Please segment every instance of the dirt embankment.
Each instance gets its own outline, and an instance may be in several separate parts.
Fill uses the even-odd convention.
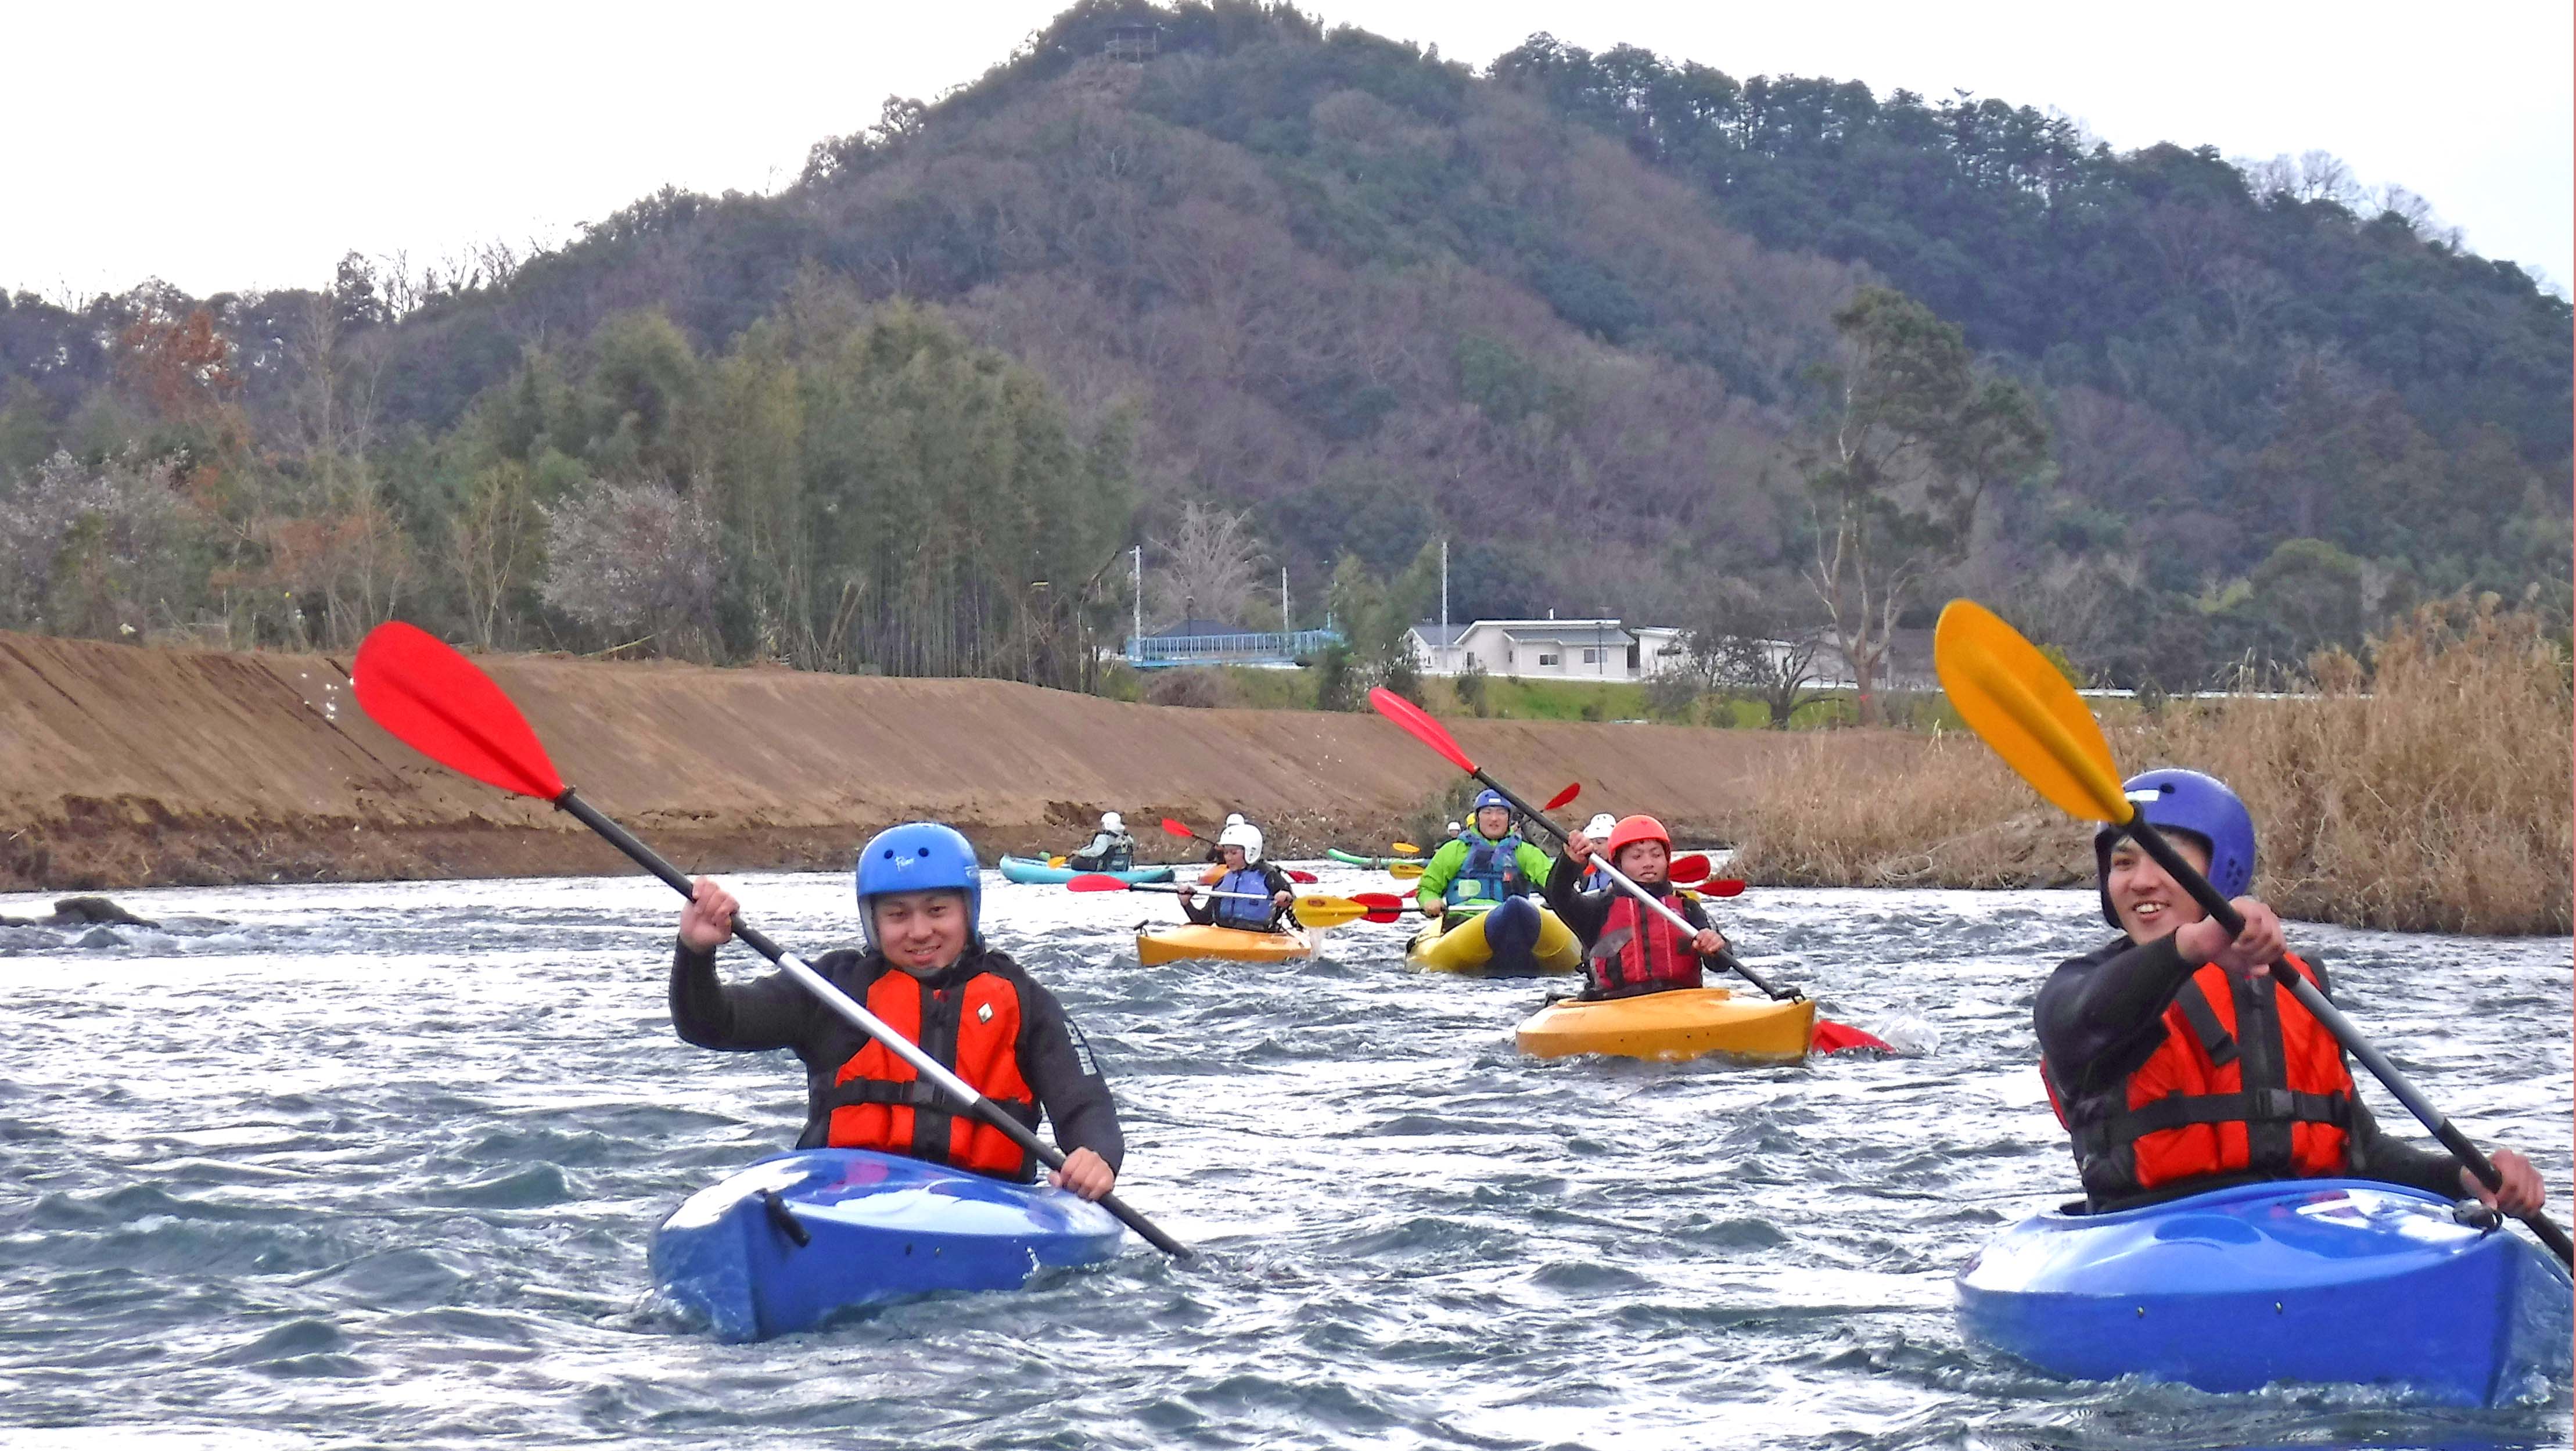
[[[711,869],[843,866],[863,836],[893,821],[927,817],[959,824],[985,853],[1066,849],[1105,808],[1124,811],[1154,857],[1186,845],[1150,830],[1166,814],[1211,830],[1232,809],[1264,824],[1281,856],[1382,841],[1417,824],[1458,773],[1389,724],[1369,715],[1157,708],[991,681],[906,680],[495,656],[482,662],[545,739],[563,777],[685,865]],[[354,706],[344,657],[172,651],[0,633],[0,890],[594,872],[624,870],[623,858],[541,803],[511,797],[433,765],[379,730]],[[1813,758],[1785,736],[1665,727],[1463,720],[1454,729],[1487,769],[1534,798],[1579,779],[1585,794],[1573,812],[1651,810],[1694,838],[1734,840],[1763,779]],[[1836,746],[1855,757],[1910,756],[1920,741],[1847,731]]]

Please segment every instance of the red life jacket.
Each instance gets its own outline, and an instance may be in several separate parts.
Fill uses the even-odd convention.
[[[2344,1173],[2355,1086],[2337,1040],[2268,974],[2246,982],[2211,964],[2194,973],[2162,1015],[2166,1039],[2127,1079],[2089,1095],[2064,1095],[2044,1058],[2041,1067],[2052,1106],[2069,1132],[2087,1195],[2099,1205],[2188,1180],[2217,1176],[2296,1178]],[[2319,980],[2314,969],[2293,956],[2287,960],[2313,983]]]
[[[966,1111],[873,1038],[838,1068],[825,1141],[828,1146],[877,1150],[1019,1180],[1033,1178],[1033,1159],[1011,1138]],[[1021,1074],[1016,1055],[1022,1010],[1014,984],[991,972],[978,973],[963,984],[925,994],[922,983],[909,973],[887,966],[866,991],[868,1011],[985,1095],[1028,1122],[1036,1120],[1035,1097]]]
[[[1636,898],[1623,893],[1609,907],[1602,931],[1587,953],[1594,997],[1620,997],[1675,988],[1694,988],[1702,985],[1701,963],[1690,944],[1695,933],[1685,932],[1643,906]]]

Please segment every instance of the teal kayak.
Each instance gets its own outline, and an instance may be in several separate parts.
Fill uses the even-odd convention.
[[[1000,859],[999,868],[1006,881],[1028,884],[1062,884],[1079,875],[1091,875],[1069,868],[1052,866],[1044,859],[1005,855]],[[1155,883],[1171,881],[1174,867],[1163,865],[1137,868],[1120,872],[1100,873],[1133,883]]]
[[[1393,866],[1409,864],[1418,865],[1425,861],[1424,857],[1408,857],[1366,856],[1328,848],[1325,854],[1327,858],[1338,863],[1370,869],[1385,869]]]

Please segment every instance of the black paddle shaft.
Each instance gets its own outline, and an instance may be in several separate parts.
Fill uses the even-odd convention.
[[[686,898],[694,898],[694,883],[677,867],[568,787],[552,803],[583,823]],[[1062,1169],[1064,1155],[1038,1138],[1034,1132],[985,1095],[977,1093],[971,1105],[973,1113],[1051,1169]],[[1112,1193],[1096,1201],[1163,1253],[1184,1260],[1195,1258],[1194,1251],[1170,1237]],[[768,960],[787,970],[789,953],[759,931],[737,919],[733,923],[734,934]],[[820,979],[806,979],[809,989]]]
[[[2398,1099],[2404,1107],[2490,1191],[2501,1186],[2501,1175],[2487,1156],[2414,1086],[2410,1079],[2366,1038],[2357,1027],[2308,980],[2285,960],[2269,964],[2270,974]],[[2242,914],[2150,824],[2135,816],[2121,828],[2175,881],[2183,886],[2202,908],[2233,937],[2245,929]],[[2524,1217],[2537,1237],[2563,1261],[2576,1266],[2576,1243],[2542,1211]]]
[[[1480,768],[1473,768],[1470,775],[1501,795],[1523,816],[1544,831],[1562,847],[1569,834],[1545,815]],[[1710,958],[1722,969],[1733,972],[1776,1001],[1804,999],[1803,993],[1794,988],[1783,990],[1740,962],[1729,950],[1722,949]]]

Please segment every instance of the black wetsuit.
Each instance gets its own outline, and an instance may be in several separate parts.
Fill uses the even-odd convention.
[[[835,1075],[869,1039],[783,972],[773,971],[744,982],[722,982],[713,955],[679,945],[669,985],[673,1023],[679,1038],[699,1047],[731,1051],[794,1050],[806,1066],[810,1109],[797,1148],[825,1145]],[[1035,1131],[1042,1107],[1061,1149],[1091,1148],[1115,1171],[1123,1161],[1123,1139],[1113,1099],[1088,1046],[1053,994],[1004,953],[972,946],[958,962],[921,980],[925,995],[960,988],[978,973],[989,972],[1010,981],[1019,998],[1021,1022],[1015,1050],[1020,1072],[1037,1100],[1036,1108],[1002,1105]],[[879,974],[895,970],[877,953],[839,950],[811,960],[815,971],[863,1005]]]
[[[2198,967],[2183,961],[2170,936],[2139,946],[2122,936],[2087,954],[2061,963],[2041,987],[2035,1009],[2036,1036],[2061,1092],[2080,1096],[2110,1088],[2141,1068],[2167,1039],[2162,1015]],[[2353,1177],[2398,1183],[2455,1199],[2465,1195],[2458,1161],[2446,1152],[2426,1151],[2387,1137],[2356,1094],[2347,1139],[2347,1172]],[[2252,1173],[2192,1180],[2093,1206],[2096,1211],[2152,1202],[2270,1176]],[[2332,999],[2326,971],[2315,958],[2303,958],[2315,971],[2319,990]]]
[[[1572,930],[1585,949],[1585,998],[1598,997],[1603,993],[1589,953],[1604,931],[1610,909],[1625,894],[1614,886],[1588,892],[1576,890],[1585,868],[1568,855],[1556,857],[1543,891],[1547,906]],[[1690,923],[1694,931],[1714,926],[1698,902],[1666,883],[1651,885],[1638,883]],[[1664,988],[1649,988],[1642,991],[1658,991]]]

